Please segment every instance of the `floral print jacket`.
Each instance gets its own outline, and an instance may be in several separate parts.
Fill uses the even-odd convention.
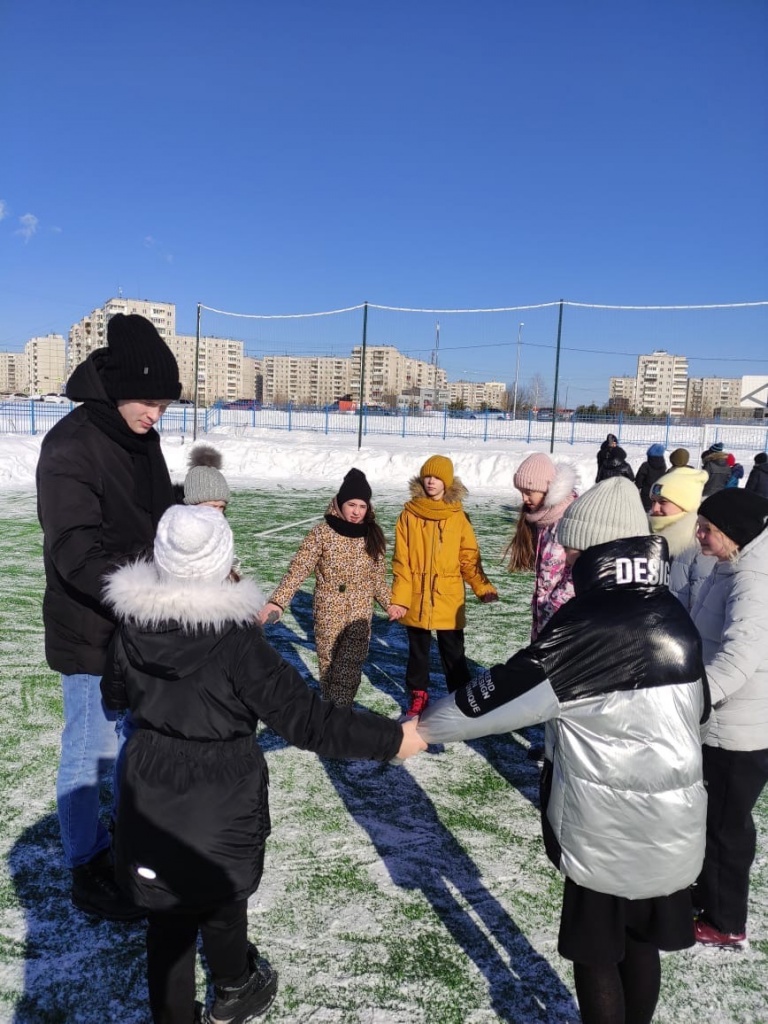
[[[537,531],[537,544],[535,568],[536,576],[532,601],[532,622],[531,641],[534,642],[553,614],[563,605],[575,595],[570,569],[566,565],[564,549],[557,540],[557,524]]]

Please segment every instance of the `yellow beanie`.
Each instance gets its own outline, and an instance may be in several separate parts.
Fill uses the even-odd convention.
[[[703,489],[708,479],[706,471],[685,466],[675,468],[660,477],[652,486],[650,490],[651,500],[662,498],[669,500],[686,512],[696,510],[701,502]]]
[[[419,474],[421,479],[430,476],[438,478],[442,481],[446,488],[450,488],[454,481],[454,469],[452,461],[447,456],[433,455],[422,466]]]

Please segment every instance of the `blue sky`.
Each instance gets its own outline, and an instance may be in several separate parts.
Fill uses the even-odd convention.
[[[0,23],[0,115],[4,155],[0,168],[0,349],[17,349],[34,334],[60,331],[116,293],[177,303],[179,330],[194,331],[196,304],[267,314],[328,310],[363,303],[438,309],[514,306],[564,299],[615,305],[683,305],[768,300],[768,6],[761,0],[539,0],[414,0],[379,3],[343,0],[105,2],[29,0],[5,5]],[[688,355],[695,374],[768,373],[768,308],[728,314],[587,314],[565,309],[563,368],[574,401],[604,400],[609,373],[635,373],[635,354],[658,347]],[[441,324],[441,362],[451,375],[513,379],[517,325],[524,321],[520,379],[539,373],[551,379],[556,314],[511,314],[502,322],[432,316],[392,318],[387,340],[427,357],[437,318]],[[210,318],[205,327],[244,337],[251,352],[264,342],[254,323]],[[336,345],[333,327],[323,326],[323,344]]]

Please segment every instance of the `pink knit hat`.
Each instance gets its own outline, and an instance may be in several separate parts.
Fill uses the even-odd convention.
[[[546,493],[554,479],[556,475],[556,468],[551,459],[545,453],[535,453],[524,460],[520,465],[514,475],[513,481],[515,487],[519,490],[530,490]]]

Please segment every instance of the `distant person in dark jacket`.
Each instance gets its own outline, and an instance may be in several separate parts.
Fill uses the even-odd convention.
[[[716,442],[702,454],[702,466],[707,473],[709,478],[703,492],[705,498],[721,489],[725,488],[731,474],[731,468],[727,463],[728,453],[724,452],[722,442]]]
[[[225,517],[213,507],[174,505],[158,524],[153,561],[138,561],[120,568],[108,578],[105,598],[121,623],[101,685],[106,706],[114,710],[130,708],[136,728],[125,746],[115,838],[116,873],[126,889],[147,912],[147,973],[151,1012],[154,1024],[190,1024],[195,1018],[195,958],[198,929],[214,985],[213,1003],[202,1019],[210,1024],[253,1020],[270,1006],[277,988],[277,974],[247,940],[247,901],[260,884],[270,826],[267,764],[254,735],[261,720],[294,745],[333,758],[402,759],[427,747],[416,733],[416,718],[403,724],[369,712],[342,708],[322,699],[267,642],[257,617],[264,600],[256,584],[233,573],[233,536]]]
[[[635,483],[639,490],[644,510],[649,513],[651,506],[650,490],[653,484],[668,471],[664,455],[664,445],[657,443],[650,446],[647,451],[647,460],[640,465],[635,478]]]
[[[768,498],[768,454],[765,452],[760,452],[754,458],[754,464],[745,486],[745,490],[754,492],[763,497]]]
[[[615,477],[623,477],[634,483],[634,474],[632,469],[627,460],[627,456],[625,450],[618,446],[614,446],[608,450],[597,475],[597,482]]]
[[[618,440],[615,434],[608,433],[605,440],[601,444],[596,456],[597,462],[597,471],[598,475],[597,479],[599,479],[599,474],[602,464],[609,452],[611,452],[618,444]]]
[[[151,547],[158,521],[175,497],[155,426],[169,403],[180,395],[179,370],[174,356],[151,322],[142,316],[117,314],[107,322],[107,346],[95,350],[75,369],[66,386],[67,397],[80,404],[45,434],[37,468],[38,517],[42,528],[46,589],[43,604],[46,658],[51,669],[62,674],[64,725],[57,781],[57,804],[66,865],[72,870],[72,903],[82,912],[118,921],[144,915],[120,893],[112,874],[109,831],[100,817],[100,775],[104,765],[115,761],[118,749],[117,716],[104,711],[99,687],[107,648],[114,631],[114,618],[102,599],[102,579],[120,563]]]

